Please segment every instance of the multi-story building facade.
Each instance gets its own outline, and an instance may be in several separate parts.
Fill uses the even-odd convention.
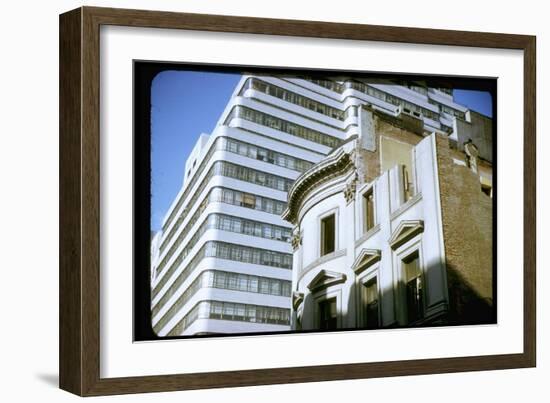
[[[411,86],[346,79],[325,80],[244,75],[240,81],[212,133],[202,135],[187,160],[183,186],[166,214],[161,230],[153,238],[151,256],[152,329],[160,336],[192,335],[196,334],[265,332],[289,330],[291,319],[292,269],[291,224],[280,217],[287,205],[287,193],[296,179],[348,139],[357,134],[365,123],[363,105],[367,105],[383,114],[400,119],[420,135],[436,132],[459,142],[459,135],[470,137],[485,136],[485,131],[471,129],[471,112],[454,102],[449,91],[428,88],[420,83]]]
[[[409,130],[406,122],[373,111],[368,107],[361,110],[365,121],[359,132],[298,178],[289,191],[288,207],[283,216],[295,225],[292,244],[295,249],[293,267],[293,330],[369,328],[455,324],[493,323],[495,316],[493,300],[492,164],[480,158],[478,149],[473,142],[466,143],[464,152],[451,145],[450,138],[433,133],[425,137]]]

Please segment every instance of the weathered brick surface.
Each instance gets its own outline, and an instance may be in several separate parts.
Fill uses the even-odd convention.
[[[359,179],[360,183],[370,182],[381,175],[380,154],[380,136],[384,136],[389,137],[395,140],[414,145],[418,144],[424,137],[405,129],[399,125],[399,120],[392,121],[386,116],[380,117],[376,115],[375,120],[376,134],[375,138],[376,144],[376,151],[373,152],[360,148],[356,150],[358,159],[357,162],[359,168],[365,167],[367,169],[358,169],[359,173],[364,174]]]
[[[445,252],[446,256],[450,312],[450,321],[457,323],[486,323],[494,320],[493,297],[493,261],[492,216],[493,200],[482,192],[478,176],[467,167],[455,164],[451,157],[456,151],[450,149],[448,139],[437,137],[437,154]]]

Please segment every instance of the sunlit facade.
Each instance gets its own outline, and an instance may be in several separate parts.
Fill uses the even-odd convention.
[[[448,90],[429,89],[420,82],[410,86],[345,79],[321,80],[246,75],[242,77],[212,133],[202,134],[186,162],[183,186],[165,216],[161,230],[153,238],[151,256],[151,302],[153,330],[160,336],[171,336],[205,334],[290,331],[293,264],[292,232],[293,225],[280,217],[287,207],[287,195],[295,180],[327,156],[332,150],[360,132],[365,120],[362,116],[364,104],[389,117],[403,121],[420,136],[435,132],[457,143],[463,139],[458,137],[470,129],[471,112],[454,102]]]

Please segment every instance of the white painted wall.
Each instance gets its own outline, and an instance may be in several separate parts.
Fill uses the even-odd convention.
[[[0,393],[5,401],[79,402],[83,400],[57,389],[58,259],[58,243],[56,233],[58,229],[58,110],[56,101],[58,92],[58,14],[84,4],[75,0],[60,0],[56,2],[22,1],[5,3],[3,11],[7,17],[1,27],[3,58],[1,73],[11,79],[3,81],[0,160],[4,196],[0,200],[0,215],[4,228],[1,239],[5,285],[25,284],[29,298],[21,298],[21,287],[5,286],[0,297],[5,304],[2,340],[0,347],[2,357],[1,374],[7,378]],[[550,239],[543,229],[550,218],[548,210],[541,208],[549,203],[550,185],[545,173],[550,171],[550,158],[540,158],[550,151],[550,138],[541,134],[550,132],[550,123],[540,112],[550,110],[550,77],[543,73],[550,70],[550,31],[544,2],[525,0],[520,8],[516,2],[484,2],[465,0],[451,10],[437,1],[412,2],[395,0],[389,13],[387,3],[342,0],[329,7],[319,7],[317,2],[279,0],[275,2],[192,0],[175,2],[167,0],[88,0],[88,5],[286,18],[292,18],[343,22],[538,34],[539,182],[539,268],[548,267],[550,263],[549,249],[543,247]],[[550,391],[547,382],[550,369],[550,319],[544,308],[550,306],[550,275],[546,269],[538,272],[539,368],[531,369],[316,383],[109,397],[100,399],[106,402],[156,402],[160,398],[166,402],[179,402],[183,399],[199,402],[275,402],[314,399],[318,402],[335,402],[346,396],[369,396],[374,400],[409,400],[411,392],[420,393],[424,403],[445,401],[451,403],[480,400],[506,402],[524,401],[527,395],[530,402],[546,402]],[[17,309],[6,301],[18,301]]]

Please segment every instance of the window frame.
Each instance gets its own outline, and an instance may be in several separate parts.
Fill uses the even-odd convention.
[[[394,253],[395,257],[394,266],[396,270],[395,276],[397,284],[393,285],[397,293],[396,298],[398,302],[396,312],[396,319],[399,324],[403,326],[408,326],[414,323],[422,322],[425,316],[427,309],[427,291],[428,287],[427,278],[425,270],[425,264],[422,247],[423,247],[422,238],[422,233],[418,235],[399,247]],[[418,254],[418,263],[422,287],[422,313],[421,317],[413,322],[409,322],[408,313],[408,304],[406,292],[406,265],[405,260],[414,254]]]
[[[338,251],[339,245],[339,211],[338,207],[326,211],[322,214],[318,216],[317,221],[317,255],[319,259],[325,256],[329,255]],[[332,215],[334,215],[334,250],[328,253],[323,253],[323,243],[324,238],[323,227],[323,221]]]
[[[366,316],[366,284],[375,279],[377,283],[378,309],[378,328],[382,328],[383,324],[382,311],[382,298],[380,276],[380,260],[370,266],[366,270],[356,277],[356,281],[355,284],[358,297],[357,299],[358,303],[356,308],[357,316],[356,322],[359,328],[367,329]],[[373,330],[372,328],[367,330]]]
[[[372,230],[378,225],[377,208],[377,203],[376,199],[377,195],[377,191],[375,183],[371,183],[364,188],[360,193],[360,201],[361,199],[360,207],[360,212],[361,232],[363,235]],[[371,226],[368,226],[367,217],[367,202],[366,198],[369,193],[373,194],[372,195],[372,199],[373,207],[372,205],[373,217],[373,222]]]
[[[314,323],[313,321],[314,330],[321,330],[320,325],[320,304],[323,302],[334,298],[336,301],[336,329],[341,329],[343,326],[342,303],[342,290],[340,284],[328,288],[330,289],[322,290],[317,292],[312,295],[313,299],[313,313]],[[323,329],[323,331],[331,331],[335,329]]]

